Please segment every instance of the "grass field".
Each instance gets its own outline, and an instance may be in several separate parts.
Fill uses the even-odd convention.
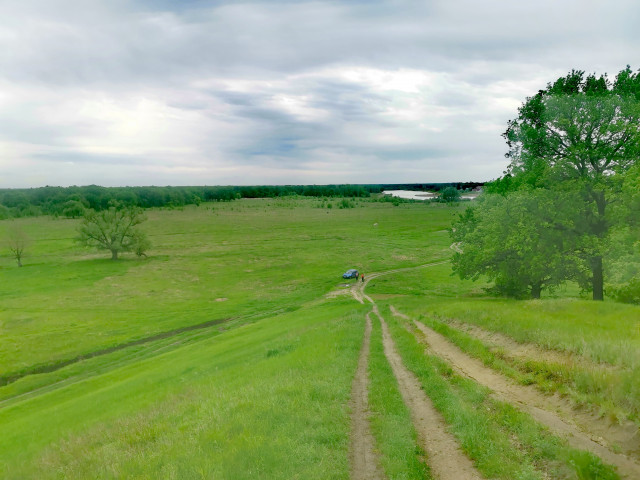
[[[394,267],[415,265],[435,257],[446,255],[447,237],[445,230],[452,212],[446,208],[432,209],[427,215],[424,206],[363,203],[352,209],[320,209],[317,200],[245,200],[182,210],[150,211],[145,227],[154,245],[148,259],[127,258],[113,263],[106,254],[82,250],[74,243],[77,221],[42,218],[0,222],[0,237],[16,223],[31,237],[33,245],[22,268],[16,268],[11,258],[5,257],[1,265],[2,330],[3,340],[0,350],[0,377],[10,377],[43,366],[173,329],[215,320],[243,317],[247,319],[294,308],[333,289],[341,272],[352,266],[366,272]],[[426,245],[422,238],[426,231],[437,239]]]
[[[394,319],[388,312],[391,305],[428,324],[466,352],[512,380],[564,395],[617,421],[637,422],[640,402],[640,308],[610,302],[596,303],[583,300],[572,289],[538,301],[513,301],[486,296],[480,283],[462,282],[451,276],[448,264],[412,269],[451,256],[447,228],[459,208],[436,204],[404,203],[397,205],[364,199],[352,201],[354,208],[327,208],[327,200],[291,197],[206,204],[181,210],[150,210],[144,227],[154,245],[145,260],[128,255],[113,263],[107,253],[81,249],[74,241],[78,221],[44,217],[0,222],[0,237],[17,226],[32,239],[21,269],[7,254],[0,259],[0,478],[350,478],[350,393],[363,336],[365,318],[372,305],[358,303],[349,293],[354,281],[340,278],[349,267],[369,273],[406,269],[372,279],[365,290],[379,305],[405,363],[414,372],[465,453],[485,478],[618,478],[614,470],[592,454],[571,447],[511,405],[495,401],[486,388],[454,374],[443,359],[423,353],[411,322]],[[389,479],[430,478],[429,462],[382,349],[380,327],[374,321],[368,370],[370,423],[379,462]],[[462,329],[464,325],[501,335],[517,342],[574,359],[562,369],[546,358],[517,358]]]
[[[640,426],[640,307],[612,302],[595,302],[572,296],[523,301],[488,297],[482,291],[482,284],[459,281],[452,276],[448,265],[408,273],[401,278],[393,276],[377,279],[370,291],[385,297],[397,295],[392,303],[403,311],[423,320],[462,348],[525,384],[536,383],[543,390],[569,395],[579,404],[596,409],[600,414],[609,415],[615,420],[631,420]],[[451,322],[469,324],[506,335],[517,343],[538,345],[542,351],[561,352],[567,356],[547,359],[544,355],[522,359],[505,358],[505,352],[499,349],[489,349],[479,341],[454,328],[448,327]]]

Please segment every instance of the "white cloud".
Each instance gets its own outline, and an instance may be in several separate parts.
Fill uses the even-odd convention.
[[[500,135],[524,99],[572,68],[615,74],[629,62],[636,69],[640,7],[630,1],[502,2],[442,1],[422,3],[399,0],[386,2],[219,2],[27,0],[0,3],[0,186],[35,186],[47,184],[163,184],[377,182],[445,181],[494,178],[503,172],[505,145]]]

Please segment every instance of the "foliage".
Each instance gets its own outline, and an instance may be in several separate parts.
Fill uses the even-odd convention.
[[[446,203],[450,203],[454,202],[459,201],[461,196],[460,191],[456,188],[451,186],[445,188],[440,191],[439,200]]]
[[[62,214],[66,217],[74,219],[83,216],[87,207],[79,200],[69,200],[63,204]]]
[[[338,204],[340,209],[350,208],[354,208],[355,207],[355,203],[347,198],[343,198]]]
[[[603,258],[606,254],[608,237],[616,220],[611,214],[610,207],[619,195],[625,174],[637,164],[640,157],[640,73],[633,73],[629,67],[620,72],[613,84],[606,76],[584,75],[583,71],[572,71],[526,100],[520,109],[518,118],[510,121],[504,135],[509,147],[507,157],[512,160],[504,178],[489,186],[488,191],[504,194],[521,189],[542,188],[558,192],[568,192],[580,200],[570,221],[565,223],[566,233],[580,238],[573,253],[590,272],[588,282],[596,300],[603,299]]]
[[[367,197],[372,193],[381,192],[381,187],[377,185],[298,185],[276,186],[177,186],[157,187],[153,186],[143,187],[103,187],[92,185],[79,187],[46,187],[31,189],[0,189],[0,218],[35,216],[45,214],[75,218],[81,217],[86,207],[98,211],[108,209],[111,202],[118,202],[124,205],[146,208],[163,207],[171,208],[189,205],[198,205],[204,201],[211,202],[225,202],[245,198],[268,198],[289,197],[297,195],[308,197]]]
[[[617,287],[612,287],[609,292],[616,300],[621,302],[626,303],[640,304],[640,276],[631,280],[625,285]]]
[[[404,189],[426,191],[437,191],[450,186],[460,190],[483,185],[477,182],[460,182],[458,183],[403,184],[327,185],[275,185],[253,186],[173,186],[159,187],[155,186],[135,187],[104,187],[93,185],[86,186],[56,187],[51,186],[29,189],[0,189],[0,219],[36,216],[44,214],[74,218],[81,217],[84,209],[90,208],[96,211],[107,209],[112,201],[116,201],[124,205],[135,206],[142,208],[174,208],[189,205],[198,205],[203,202],[227,202],[245,198],[289,198],[298,196],[321,198],[366,198],[373,194],[378,194],[384,190]]]
[[[572,257],[565,254],[569,246],[564,230],[556,226],[560,212],[567,212],[566,199],[556,197],[543,190],[514,192],[507,197],[499,195],[485,195],[478,200],[477,206],[468,208],[451,227],[451,238],[462,248],[452,256],[453,270],[463,279],[477,280],[482,274],[495,282],[495,291],[508,296],[521,297],[528,295],[539,299],[542,290],[556,286],[575,274],[577,268]]]
[[[119,253],[133,251],[139,256],[144,255],[145,251],[150,247],[150,243],[145,234],[136,227],[147,219],[141,209],[133,207],[124,207],[118,204],[114,204],[106,210],[99,212],[90,210],[85,213],[83,221],[79,228],[78,241],[85,245],[111,251],[113,261],[117,259]]]

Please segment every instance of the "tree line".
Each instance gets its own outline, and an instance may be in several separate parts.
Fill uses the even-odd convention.
[[[242,198],[271,198],[297,195],[311,197],[367,197],[387,189],[436,190],[452,186],[458,189],[472,188],[483,184],[476,182],[456,182],[458,183],[410,184],[321,185],[205,186],[180,186],[102,187],[97,185],[62,187],[51,186],[26,189],[0,189],[0,219],[45,215],[62,216],[72,218],[80,217],[86,209],[101,211],[108,209],[113,202],[124,205],[142,208],[177,207],[215,201],[231,201]]]
[[[453,225],[451,235],[460,248],[453,258],[454,271],[461,277],[476,279],[484,275],[494,281],[494,289],[499,293],[517,297],[528,296],[539,298],[542,291],[552,289],[569,280],[576,281],[583,289],[591,291],[594,300],[603,300],[607,279],[627,284],[610,287],[612,293],[628,291],[631,285],[640,285],[640,264],[638,258],[640,211],[640,73],[626,67],[612,81],[605,75],[598,76],[574,69],[522,103],[516,119],[510,121],[503,135],[507,142],[510,164],[502,177],[485,185],[485,193],[475,206],[466,210]],[[631,258],[638,268],[629,268]]]
[[[105,187],[92,185],[88,186],[56,187],[51,186],[27,189],[0,189],[0,219],[6,218],[43,215],[51,215],[73,217],[80,217],[84,208],[99,211],[106,210],[113,201],[123,205],[145,208],[164,207],[178,207],[212,201],[230,201],[242,198],[278,197],[293,195],[332,197],[359,197],[368,196],[373,192],[380,191],[379,187],[354,185],[294,186],[174,186],[158,187],[154,186],[134,187]]]

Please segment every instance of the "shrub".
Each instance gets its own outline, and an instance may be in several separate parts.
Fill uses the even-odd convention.
[[[621,286],[615,287],[610,288],[609,294],[615,299],[620,302],[627,303],[640,304],[640,277],[636,277],[626,284]]]

